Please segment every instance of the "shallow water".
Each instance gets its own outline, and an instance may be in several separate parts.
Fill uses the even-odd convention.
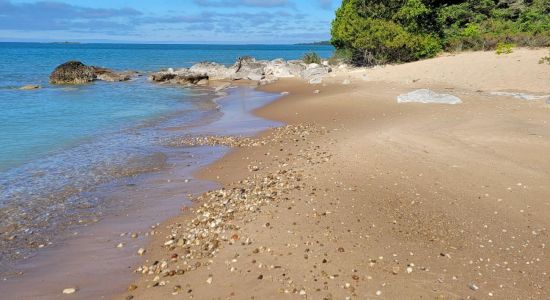
[[[158,150],[166,155],[166,166],[158,171],[119,179],[100,185],[85,196],[101,198],[102,218],[98,223],[93,222],[77,227],[57,238],[54,243],[40,250],[38,255],[20,261],[8,272],[4,272],[0,281],[0,293],[7,299],[58,299],[62,290],[69,286],[78,287],[78,299],[95,299],[108,298],[122,292],[132,279],[132,270],[141,259],[136,253],[140,247],[146,247],[147,237],[145,233],[156,223],[181,213],[181,208],[190,205],[187,194],[197,194],[215,188],[216,183],[194,180],[191,173],[220,158],[230,150],[224,147],[163,147],[164,140],[160,139],[157,144]],[[252,111],[276,99],[279,95],[259,92],[249,88],[234,88],[227,91],[228,95],[219,99],[219,114],[188,126],[171,126],[160,129],[176,136],[215,134],[225,134],[248,136],[281,124],[262,119],[251,114]],[[128,232],[139,232],[138,239],[131,238]],[[123,248],[116,248],[117,243],[125,243]],[[166,124],[176,125],[177,122],[167,122]]]
[[[155,85],[148,82],[144,76],[129,82],[117,83],[100,82],[79,86],[52,86],[48,84],[48,74],[59,64],[72,59],[80,60],[87,64],[108,67],[119,70],[149,71],[169,67],[184,67],[200,61],[215,61],[231,65],[238,56],[251,55],[261,59],[293,59],[301,57],[305,51],[314,50],[324,56],[329,56],[333,48],[313,46],[267,46],[255,45],[239,46],[205,45],[117,45],[85,44],[79,45],[0,43],[0,142],[0,240],[0,269],[11,258],[25,257],[32,253],[27,250],[50,246],[55,237],[72,225],[93,223],[105,216],[105,199],[93,191],[114,181],[148,172],[156,172],[170,167],[168,151],[159,145],[159,140],[191,133],[198,124],[211,123],[218,119],[223,122],[234,122],[235,126],[218,125],[210,131],[219,134],[237,132],[254,132],[255,123],[239,124],[238,120],[228,120],[213,100],[218,96],[207,90]],[[266,96],[240,90],[241,97],[258,101]],[[42,89],[27,91],[15,89],[26,84],[40,84]],[[246,101],[237,105],[248,105]]]

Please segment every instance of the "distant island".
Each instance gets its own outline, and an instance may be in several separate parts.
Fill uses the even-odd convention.
[[[82,44],[79,42],[75,42],[66,41],[62,42],[52,42],[49,44]]]
[[[306,43],[300,43],[294,45],[331,45],[331,42],[329,41],[320,41],[316,42]]]

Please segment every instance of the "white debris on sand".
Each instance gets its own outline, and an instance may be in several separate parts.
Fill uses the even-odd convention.
[[[419,89],[409,93],[400,95],[396,98],[398,103],[426,103],[426,104],[430,103],[443,104],[458,104],[462,103],[461,99],[455,96],[448,94],[439,94],[431,90],[427,89]]]
[[[549,97],[549,95],[542,96],[534,95],[523,93],[507,92],[503,92],[500,91],[496,92],[490,92],[490,95],[497,96],[513,97],[514,98],[524,100],[531,100],[529,101],[543,99],[547,97]]]

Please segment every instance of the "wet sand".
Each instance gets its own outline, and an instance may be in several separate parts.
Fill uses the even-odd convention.
[[[493,53],[469,53],[417,63],[434,68],[434,72],[422,72],[422,67],[392,66],[384,68],[384,80],[371,80],[379,70],[362,70],[335,74],[322,85],[312,85],[296,80],[283,80],[261,89],[272,92],[290,92],[287,96],[256,111],[259,116],[291,124],[281,129],[264,132],[255,143],[242,144],[222,159],[195,174],[198,178],[219,181],[225,188],[202,195],[192,209],[158,227],[137,273],[143,273],[116,299],[163,299],[167,298],[236,299],[545,299],[550,297],[550,254],[547,249],[550,206],[550,159],[550,109],[544,100],[530,101],[490,95],[494,91],[505,90],[550,95],[550,69],[535,63],[546,50],[520,50],[513,55],[481,60],[477,58]],[[458,105],[397,104],[396,96],[420,88],[429,88],[461,97],[463,103]],[[457,64],[470,71],[437,78],[438,70],[449,70]],[[531,71],[516,77],[509,77],[518,59]],[[487,73],[492,75],[491,83],[481,81]],[[490,73],[496,68],[505,68],[505,73]]]

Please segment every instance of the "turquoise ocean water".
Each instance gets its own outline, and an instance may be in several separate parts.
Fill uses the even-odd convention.
[[[116,178],[157,168],[163,162],[157,146],[158,139],[170,137],[169,127],[191,125],[218,113],[209,90],[153,85],[143,76],[129,82],[117,83],[98,82],[80,86],[52,86],[48,84],[48,76],[57,65],[70,60],[78,60],[90,65],[101,66],[119,70],[153,71],[169,67],[187,67],[201,61],[213,61],[230,65],[240,56],[250,55],[260,59],[296,59],[312,49],[324,57],[331,56],[332,48],[327,46],[261,45],[160,45],[0,43],[0,234],[33,230],[31,224],[51,225],[56,212],[67,210],[69,196],[78,201],[78,194]],[[21,91],[16,88],[28,84],[42,85],[41,90]],[[87,201],[86,206],[95,205]]]

